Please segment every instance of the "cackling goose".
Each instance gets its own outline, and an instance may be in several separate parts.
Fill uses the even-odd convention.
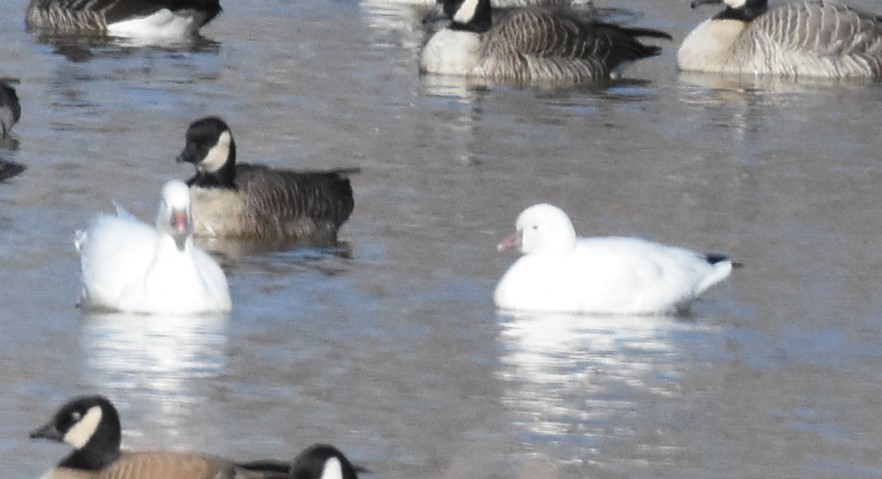
[[[107,398],[98,395],[75,397],[61,407],[47,423],[30,433],[31,439],[40,438],[67,443],[75,450],[44,475],[44,479],[307,479],[357,479],[357,470],[339,450],[329,445],[317,444],[305,449],[290,464],[276,461],[237,462],[201,453],[166,451],[124,451],[120,450],[121,426],[117,410]]]
[[[725,10],[696,27],[684,40],[677,57],[680,70],[702,72],[761,75],[769,74],[792,77],[851,78],[882,78],[882,17],[846,5],[820,1],[789,3],[769,8],[766,0],[694,0],[690,6],[694,8],[703,4],[726,4]]]
[[[726,256],[701,254],[693,251],[636,238],[620,237],[604,237],[582,238],[577,236],[570,219],[560,208],[547,204],[538,204],[525,209],[516,220],[516,233],[508,237],[497,247],[501,250],[516,249],[524,254],[502,277],[494,293],[494,302],[499,308],[507,310],[596,314],[668,314],[686,311],[692,301],[709,288],[728,277],[734,265]]]
[[[356,168],[316,172],[275,169],[262,165],[236,164],[236,145],[228,125],[218,117],[207,117],[192,122],[186,131],[186,145],[176,161],[194,163],[197,173],[187,181],[193,196],[193,211],[196,235],[215,237],[233,237],[274,239],[283,238],[322,245],[336,242],[337,230],[349,217],[354,207],[351,185],[345,174],[357,172]]]
[[[557,86],[601,81],[613,76],[627,63],[643,58],[658,55],[661,47],[644,45],[638,41],[637,37],[671,38],[668,34],[655,30],[639,28],[627,28],[594,20],[581,20],[566,10],[542,9],[518,9],[493,22],[490,0],[438,0],[436,11],[452,19],[450,26],[435,33],[423,48],[420,63],[422,72],[441,74],[473,76],[522,84],[545,83]]]

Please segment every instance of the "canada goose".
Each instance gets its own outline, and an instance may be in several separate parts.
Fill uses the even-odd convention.
[[[224,312],[231,310],[231,301],[225,275],[216,262],[193,243],[189,188],[181,181],[173,179],[164,185],[155,227],[142,222],[120,209],[117,215],[101,215],[92,222],[86,230],[77,232],[75,244],[80,254],[83,288],[81,305],[89,307],[127,312],[153,314],[194,314]]]
[[[7,136],[11,129],[19,120],[21,116],[21,109],[20,102],[13,84],[18,83],[18,79],[4,78],[0,78],[0,127],[2,127],[2,136]]]
[[[94,32],[105,33],[111,36],[130,37],[176,38],[194,35],[203,26],[216,17],[222,9],[218,0],[31,0],[26,13],[26,23],[29,28],[65,33],[82,32]]]
[[[441,74],[473,76],[525,84],[534,82],[561,85],[600,81],[616,75],[619,69],[629,62],[660,54],[660,47],[643,45],[636,37],[672,38],[667,34],[656,30],[637,28],[626,28],[604,22],[579,20],[571,12],[543,9],[518,9],[492,24],[490,0],[438,0],[436,11],[452,19],[451,26],[435,33],[422,50],[420,63],[422,72]]]
[[[196,236],[263,238],[284,238],[320,244],[336,242],[337,229],[349,218],[354,206],[351,186],[346,174],[358,171],[353,169],[342,169],[314,172],[273,169],[268,166],[236,163],[236,145],[228,125],[219,117],[207,117],[192,122],[186,131],[186,145],[176,161],[194,163],[197,173],[187,181],[193,196],[193,210]]]
[[[494,301],[499,308],[509,310],[603,314],[666,314],[686,311],[690,303],[709,288],[729,276],[734,264],[725,256],[705,254],[635,238],[615,237],[578,238],[570,219],[561,209],[548,204],[537,204],[526,209],[517,217],[515,234],[505,239],[499,246],[500,250],[517,249],[524,254],[503,276],[494,292]]]
[[[726,9],[709,20],[704,21],[686,37],[678,52],[678,64],[681,70],[717,73],[819,77],[826,78],[882,78],[882,17],[861,11],[847,5],[818,1],[784,4],[768,9],[767,0],[693,0],[692,8],[705,4],[725,3]]]
[[[342,453],[332,446],[320,444],[311,446],[298,455],[291,464],[274,461],[237,462],[201,453],[164,451],[121,451],[121,425],[117,410],[107,398],[99,395],[75,397],[62,406],[46,424],[31,432],[30,437],[62,442],[74,447],[74,451],[43,476],[44,478],[67,479],[286,479],[357,479],[356,470]]]

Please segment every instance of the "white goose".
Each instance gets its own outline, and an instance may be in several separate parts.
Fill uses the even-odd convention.
[[[716,255],[705,255],[689,250],[635,238],[617,237],[578,238],[570,219],[561,209],[548,204],[537,204],[523,211],[517,219],[515,234],[505,239],[499,246],[500,250],[517,248],[524,254],[503,276],[494,292],[494,301],[499,308],[509,310],[603,314],[666,314],[684,312],[695,299],[709,288],[729,276],[733,265],[727,257]]]
[[[93,221],[87,229],[77,232],[75,245],[80,253],[83,285],[82,304],[88,307],[138,313],[157,314],[194,314],[230,311],[231,303],[227,282],[223,271],[209,255],[196,247],[193,242],[189,189],[183,181],[171,180],[164,185],[155,227],[142,222],[120,209],[116,215],[101,215]]]

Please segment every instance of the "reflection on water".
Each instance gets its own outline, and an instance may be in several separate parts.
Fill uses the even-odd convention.
[[[675,343],[677,331],[693,328],[698,325],[667,317],[625,316],[590,316],[559,314],[520,314],[503,317],[501,338],[504,347],[500,377],[508,383],[502,401],[516,413],[516,419],[526,431],[524,439],[529,442],[555,442],[565,453],[569,444],[573,454],[583,458],[588,448],[597,449],[604,438],[637,436],[633,426],[641,416],[640,403],[668,399],[679,395],[677,384],[684,354]]]
[[[154,417],[160,418],[160,427],[173,433],[179,421],[206,399],[199,381],[217,378],[225,371],[225,356],[227,317],[222,315],[178,316],[144,315],[121,313],[87,315],[82,319],[80,330],[80,341],[89,370],[90,386],[93,390],[114,397],[124,397],[129,401],[144,400],[143,409],[158,409]]]

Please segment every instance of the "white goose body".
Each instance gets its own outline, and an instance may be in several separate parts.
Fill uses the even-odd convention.
[[[817,1],[784,4],[768,9],[767,0],[694,0],[693,7],[708,3],[726,3],[727,9],[696,27],[684,40],[677,55],[680,70],[715,73],[830,78],[882,78],[882,17],[861,11],[847,5]]]
[[[524,255],[504,274],[494,293],[494,301],[499,308],[509,310],[598,314],[669,314],[685,311],[696,298],[710,287],[729,276],[733,264],[725,257],[704,255],[690,250],[635,238],[617,237],[577,238],[569,219],[563,211],[551,205],[539,204],[525,210],[517,220],[517,236],[510,237],[499,248],[504,249],[520,244]]]
[[[182,181],[172,180],[163,189],[163,201],[158,215],[156,227],[145,224],[123,211],[115,215],[100,215],[86,230],[77,233],[77,247],[80,253],[83,285],[82,304],[89,307],[127,312],[154,314],[194,314],[224,312],[231,310],[231,301],[225,275],[216,262],[206,253],[193,244],[189,205],[189,190]],[[175,222],[174,211],[186,212],[186,226]],[[176,223],[182,229],[174,232]]]

